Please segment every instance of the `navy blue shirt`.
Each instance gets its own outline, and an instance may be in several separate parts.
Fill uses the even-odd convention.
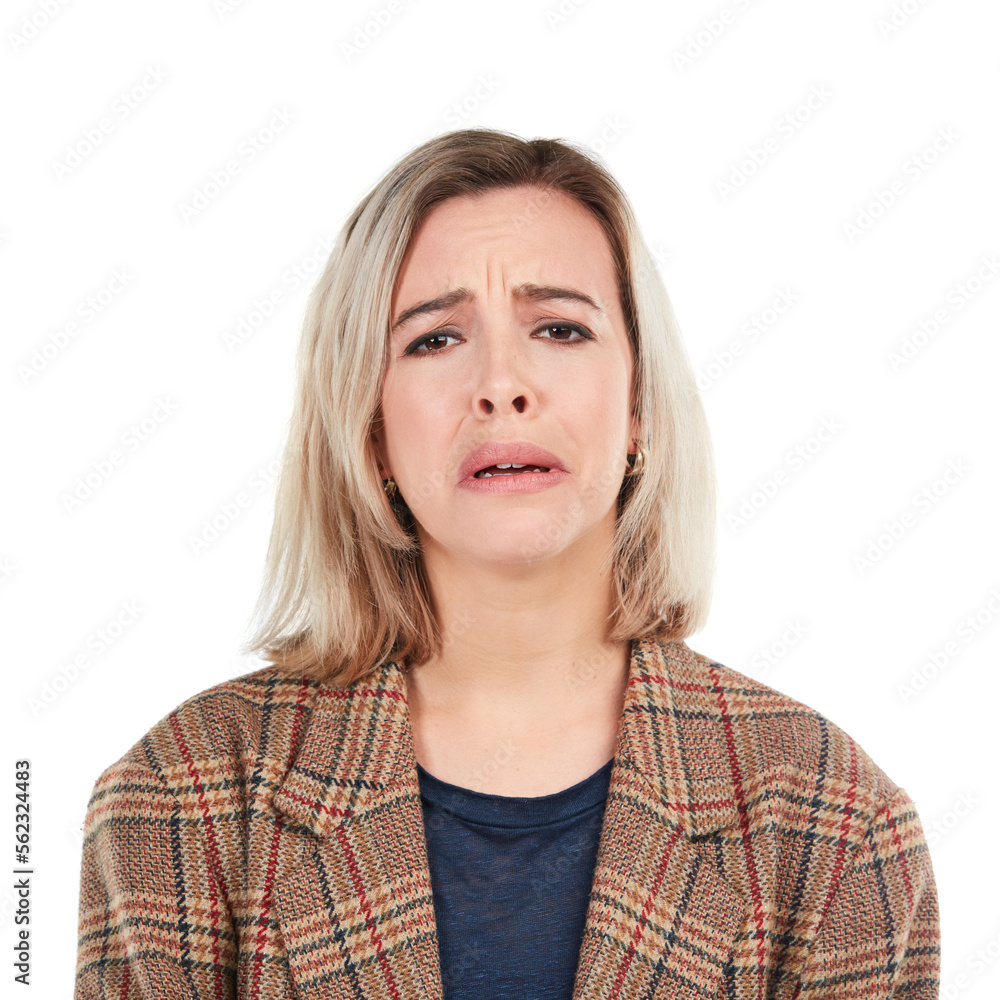
[[[535,797],[516,797],[481,793],[442,781],[417,764],[438,938],[444,1000],[570,1000],[581,944],[613,760],[609,760],[599,771],[575,785],[552,794]]]

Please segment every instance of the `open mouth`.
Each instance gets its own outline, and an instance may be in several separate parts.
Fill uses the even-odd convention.
[[[494,476],[507,475],[515,475],[525,472],[550,472],[548,468],[532,465],[528,465],[516,463],[503,463],[496,465],[492,465],[480,470],[474,474],[474,478],[486,478]]]

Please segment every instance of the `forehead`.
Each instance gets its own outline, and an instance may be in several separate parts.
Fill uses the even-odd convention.
[[[515,284],[522,280],[553,284],[586,282],[602,298],[616,293],[615,271],[610,244],[599,221],[583,204],[563,192],[535,187],[522,187],[455,196],[436,205],[420,223],[396,281],[397,303],[406,307],[404,299],[424,293],[439,294],[452,286],[474,284],[477,278]]]

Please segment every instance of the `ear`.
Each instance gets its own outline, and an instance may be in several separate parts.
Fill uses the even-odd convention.
[[[641,420],[633,414],[630,418],[629,428],[628,453],[633,455],[637,442],[645,442],[645,431]]]
[[[372,447],[372,451],[376,461],[381,479],[386,479],[392,476],[385,457],[386,452],[384,442],[384,430],[381,415],[375,419],[370,435]]]

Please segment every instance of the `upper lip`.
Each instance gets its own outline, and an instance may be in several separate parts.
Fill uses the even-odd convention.
[[[500,442],[496,441],[488,441],[473,448],[466,456],[459,469],[460,480],[471,477],[477,472],[492,465],[511,462],[527,465],[535,465],[545,468],[565,471],[559,458],[549,451],[531,442],[523,441]]]

